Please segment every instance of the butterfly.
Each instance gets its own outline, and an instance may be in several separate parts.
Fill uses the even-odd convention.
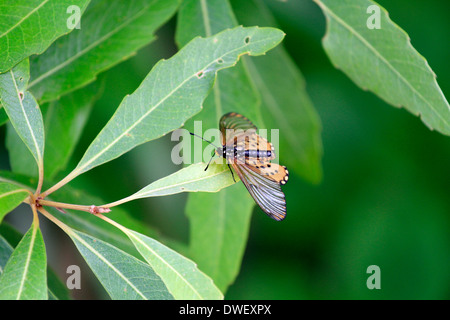
[[[231,112],[222,116],[219,122],[219,126],[222,139],[222,146],[215,150],[215,154],[225,159],[234,178],[232,167],[246,187],[252,197],[262,210],[270,217],[278,221],[284,220],[286,214],[286,204],[285,195],[281,189],[281,185],[284,185],[288,181],[289,173],[286,167],[269,162],[275,158],[273,145],[265,139],[256,133],[257,127],[248,119],[242,115],[235,112]]]

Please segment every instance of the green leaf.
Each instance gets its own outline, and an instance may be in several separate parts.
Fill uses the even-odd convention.
[[[214,194],[189,194],[186,212],[190,221],[190,236],[192,240],[189,245],[190,254],[202,270],[212,277],[223,293],[234,280],[239,270],[248,235],[249,223],[254,203],[243,186],[239,185],[228,188]],[[203,111],[192,120],[201,120],[203,129],[217,128],[220,117],[227,112],[232,111],[242,113],[248,117],[256,124],[264,127],[259,109],[260,99],[248,74],[245,62],[239,69],[233,68],[219,74],[212,93],[205,101]],[[177,35],[177,41],[180,45],[192,38],[218,32],[225,28],[229,28],[238,25],[228,1],[219,0],[205,1],[184,1],[178,16]],[[221,215],[228,211],[232,218],[235,214],[240,214],[238,220],[244,223],[231,229]],[[239,211],[229,212],[234,209],[232,203],[241,203]],[[209,235],[214,234],[213,238],[199,236],[206,229]],[[223,166],[227,175],[232,178],[227,166]],[[229,242],[230,231],[233,235],[233,241]],[[237,192],[232,190],[242,190]]]
[[[44,139],[44,129],[42,115],[38,105],[32,94],[26,90],[29,77],[29,63],[27,59],[8,72],[0,75],[0,102],[8,115],[11,123],[22,140],[31,152],[39,167],[43,167]]]
[[[58,40],[42,55],[36,57],[32,60],[31,77],[29,88],[39,101],[47,101],[56,99],[60,96],[77,89],[95,80],[97,75],[135,54],[135,52],[155,39],[154,32],[175,13],[180,0],[156,0],[151,1],[145,0],[128,1],[118,0],[93,0],[83,16],[80,29]]]
[[[112,299],[123,300],[147,300],[151,299],[156,300],[169,299],[173,298],[159,277],[150,266],[130,255],[101,240],[95,238],[75,230],[71,229],[67,232],[74,242],[80,252],[92,270]]]
[[[242,54],[260,55],[278,44],[283,39],[283,33],[277,29],[252,27],[248,28],[237,27],[208,38],[196,38],[187,45],[169,60],[160,61],[152,70],[139,87],[133,94],[126,96],[111,119],[94,140],[75,169],[62,181],[59,186],[71,180],[78,175],[119,156],[140,144],[158,138],[183,125],[185,121],[201,110],[201,105],[214,82],[217,71],[233,66]]]
[[[4,216],[18,206],[29,194],[27,190],[22,187],[12,183],[6,182],[0,182],[0,224],[4,217]]]
[[[47,286],[47,267],[45,247],[42,235],[38,225],[34,222],[31,227],[19,243],[10,257],[0,278],[0,300],[44,300],[48,299]]]
[[[213,279],[215,283],[221,291],[225,292],[227,288],[235,279],[239,271],[247,241],[252,210],[254,203],[244,185],[239,183],[219,192],[211,194],[207,193],[199,193],[189,197],[186,210],[190,223],[190,256],[198,265],[200,269]]]
[[[38,177],[38,169],[36,161],[32,154],[29,151],[26,145],[22,141],[12,124],[9,121],[6,125],[6,135],[5,144],[8,151],[8,155],[11,171],[17,173],[25,175],[32,177]]]
[[[51,268],[47,268],[48,295],[49,299],[55,300],[60,299],[69,300],[70,298],[67,286],[64,285]],[[0,234],[0,277],[3,272],[5,266],[10,257],[14,250],[10,243]],[[14,231],[18,233],[15,229]]]
[[[266,55],[257,59],[245,59],[252,78],[262,98],[261,110],[264,122],[268,129],[279,129],[279,143],[277,153],[279,163],[287,166],[289,170],[297,173],[310,182],[317,183],[321,180],[322,175],[321,162],[322,151],[320,118],[314,108],[306,90],[305,80],[299,69],[284,48],[280,45]],[[232,1],[233,7],[240,23],[247,25],[255,25],[276,27],[276,23],[273,17],[262,1],[248,0],[250,1]]]
[[[212,92],[206,99],[204,103],[202,112],[194,117],[189,122],[186,127],[192,128],[193,121],[202,121],[202,129],[218,128],[218,123],[221,116],[228,112],[237,112],[243,114],[250,119],[256,124],[264,127],[259,109],[260,103],[260,97],[249,77],[245,61],[230,69],[225,70],[218,75]],[[228,1],[220,0],[201,1],[193,0],[185,0],[182,5],[177,16],[178,18],[177,22],[176,39],[178,46],[181,47],[189,41],[197,36],[209,36],[229,28],[238,26]]]
[[[46,151],[44,157],[44,176],[48,179],[53,179],[56,174],[61,170],[65,168],[78,142],[90,114],[93,105],[103,91],[102,85],[95,81],[94,83],[86,87],[66,95],[57,100],[42,105],[46,142]],[[7,124],[6,146],[7,148],[12,171],[18,173],[30,176],[37,176],[36,163],[31,155],[27,154],[26,147],[23,143],[20,143],[20,138],[11,126]]]
[[[208,38],[197,38],[192,41],[170,59],[158,63],[135,92],[124,99],[114,115],[90,146],[81,160],[76,169],[80,174],[98,165],[113,159],[140,144],[159,137],[183,125],[186,120],[201,109],[201,104],[212,85],[217,71],[234,65],[241,54],[259,55],[273,47],[281,41],[283,34],[279,30],[268,28],[245,28],[239,27]],[[244,42],[247,37],[251,39],[249,43]]]
[[[196,163],[198,164],[193,164],[174,173],[158,180],[152,183],[130,196],[116,202],[103,206],[104,207],[111,207],[126,202],[142,198],[171,195],[183,192],[217,192],[224,188],[229,186],[234,183],[228,167],[224,165],[219,165],[211,164],[206,172],[205,170],[206,164],[204,163]]]
[[[0,25],[0,59],[0,73],[6,72],[22,60],[33,54],[40,54],[57,38],[72,31],[68,28],[67,21],[71,14],[67,13],[68,7],[74,5],[80,9],[80,15],[85,9],[90,0],[16,0],[12,1],[8,1],[0,6],[0,15],[2,18]]]
[[[436,76],[429,66],[427,62],[412,46],[408,35],[390,19],[386,10],[370,0],[345,0],[341,1],[315,0],[323,11],[327,19],[327,32],[323,40],[323,45],[333,64],[340,69],[363,89],[372,91],[382,99],[396,107],[404,107],[415,115],[419,115],[426,126],[443,134],[450,135],[450,107],[436,81]],[[380,10],[380,29],[369,29],[366,22],[373,13],[367,13],[368,6],[376,5]]]
[[[127,235],[144,258],[161,278],[175,299],[189,300],[196,299],[223,299],[223,295],[214,284],[211,279],[198,269],[195,263],[155,240],[132,230],[123,227],[112,221],[110,221]]]

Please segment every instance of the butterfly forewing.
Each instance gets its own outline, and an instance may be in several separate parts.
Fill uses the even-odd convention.
[[[225,145],[227,141],[232,140],[235,136],[239,136],[243,132],[249,130],[254,130],[256,133],[256,126],[247,118],[239,114],[234,112],[230,112],[222,116],[219,122],[219,126],[222,136],[222,145]]]

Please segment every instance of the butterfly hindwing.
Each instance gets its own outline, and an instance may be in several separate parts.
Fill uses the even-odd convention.
[[[261,175],[252,170],[248,165],[239,165],[233,164],[232,166],[240,178],[255,201],[266,214],[275,220],[280,221],[284,219],[286,214],[286,205],[285,196],[281,189],[281,187],[279,183]]]
[[[284,185],[288,181],[289,173],[286,167],[275,163],[271,163],[268,161],[261,161],[259,165],[253,166],[249,166],[249,168],[258,174],[276,182],[279,184]]]

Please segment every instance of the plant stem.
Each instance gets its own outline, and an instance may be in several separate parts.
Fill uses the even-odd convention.
[[[95,214],[96,216],[105,221],[116,227],[126,233],[127,228],[126,228],[113,220],[99,213],[100,214]]]
[[[47,197],[47,196],[60,188],[78,176],[78,171],[79,170],[75,169],[64,178],[56,184],[41,194],[39,195],[43,198]]]
[[[39,200],[39,205],[44,206],[49,206],[58,208],[62,208],[75,210],[88,212],[93,213],[106,213],[112,211],[108,208],[100,207],[98,207],[94,205],[89,206],[83,205],[70,204],[52,201],[46,200]]]
[[[39,177],[38,184],[35,194],[37,197],[41,192],[42,187],[44,178],[44,167],[42,162],[39,166],[38,170],[39,172]]]
[[[40,213],[41,213],[47,218],[57,225],[65,232],[70,236],[72,233],[71,228],[66,225],[48,212],[43,208],[41,207],[38,209]]]
[[[130,197],[127,197],[117,201],[100,206],[103,208],[109,208],[131,201],[136,199],[132,196],[128,196]]]
[[[36,205],[33,203],[30,205],[33,213],[33,224],[36,229],[39,225],[39,220],[37,212]]]

